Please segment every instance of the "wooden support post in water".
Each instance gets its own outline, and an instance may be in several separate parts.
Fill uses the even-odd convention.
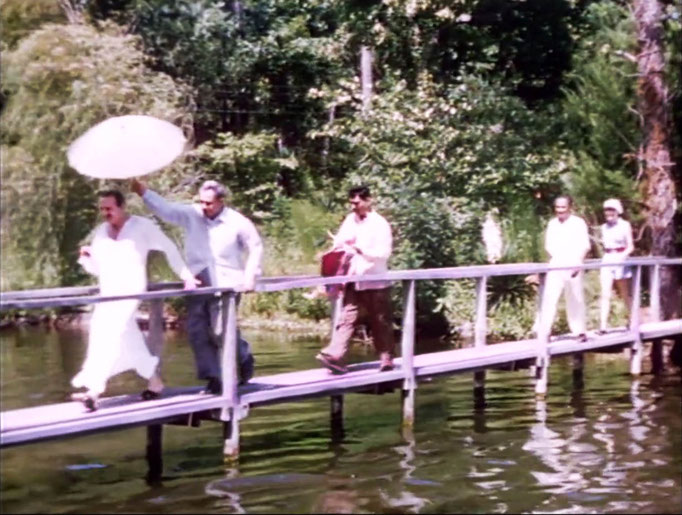
[[[545,344],[540,344],[541,354],[536,360],[536,378],[535,391],[537,399],[543,399],[547,396],[548,380],[548,371],[550,360],[548,352],[541,350],[547,347],[546,341]]]
[[[657,322],[661,320],[660,303],[660,265],[657,264],[649,267],[650,318],[649,322]],[[652,373],[656,375],[660,375],[664,371],[663,342],[661,338],[657,338],[652,341],[651,353]]]
[[[148,484],[157,484],[161,481],[163,470],[162,447],[162,438],[163,424],[153,424],[146,427],[147,436],[146,455],[148,466],[148,472],[146,478]]]
[[[536,398],[540,399],[544,399],[547,393],[548,379],[548,371],[550,363],[549,344],[549,331],[543,330],[543,316],[542,307],[546,277],[546,273],[539,274],[538,295],[538,304],[536,316],[536,328],[538,351],[534,373],[536,379],[535,388]]]
[[[404,307],[402,327],[401,349],[402,363],[402,369],[404,373],[404,379],[402,393],[402,421],[403,427],[412,427],[414,423],[415,407],[415,394],[416,384],[413,361],[414,355],[415,331],[415,280],[403,281],[404,297]]]
[[[222,375],[222,398],[224,402],[220,417],[225,423],[224,431],[226,435],[224,441],[224,456],[226,460],[232,460],[237,458],[239,454],[239,407],[237,361],[237,327],[236,294],[232,292],[222,293],[221,306],[223,337],[223,343],[221,369]]]
[[[637,265],[635,271],[633,279],[632,296],[632,302],[629,329],[635,333],[635,339],[632,345],[630,364],[630,371],[632,375],[637,376],[641,375],[643,347],[640,330],[640,312],[641,290],[641,265]]]
[[[652,321],[661,321],[660,285],[661,278],[660,269],[660,265],[657,264],[649,267],[650,281],[649,279],[650,291],[650,312]]]
[[[537,295],[536,300],[536,311],[534,325],[534,330],[536,337],[539,337],[539,333],[541,312],[543,298],[544,294],[546,277],[546,273],[539,273],[538,276]],[[529,374],[532,378],[537,376],[537,364],[529,366]]]
[[[476,309],[475,332],[475,347],[480,348],[485,347],[486,343],[487,329],[487,276],[477,278],[476,286]],[[486,373],[484,370],[474,372],[474,404],[481,406],[485,404],[485,383]]]
[[[584,353],[579,352],[573,354],[573,368],[572,373],[573,383],[574,387],[582,388],[584,381],[584,377],[583,373],[584,367]]]
[[[330,398],[330,421],[332,441],[334,442],[338,442],[342,441],[344,436],[343,417],[343,403],[344,399],[343,395],[332,395]]]

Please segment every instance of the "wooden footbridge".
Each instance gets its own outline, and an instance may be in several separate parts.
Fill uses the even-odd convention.
[[[632,315],[628,327],[616,328],[602,335],[590,331],[586,342],[567,336],[550,340],[532,339],[487,345],[487,279],[493,276],[538,274],[540,279],[538,301],[542,295],[545,274],[559,267],[529,263],[392,271],[375,278],[403,283],[403,317],[401,330],[400,353],[393,371],[379,372],[378,361],[350,365],[348,374],[336,376],[323,369],[302,370],[266,376],[256,376],[246,385],[239,387],[235,362],[237,337],[235,292],[217,288],[201,288],[194,291],[180,290],[177,283],[152,286],[149,292],[133,296],[98,297],[96,287],[62,288],[1,293],[0,310],[42,308],[90,304],[135,297],[150,302],[150,322],[148,344],[155,354],[160,355],[163,337],[163,298],[204,294],[221,295],[225,322],[222,367],[224,391],[222,395],[200,394],[201,387],[183,388],[168,387],[158,400],[141,401],[138,394],[101,398],[98,411],[87,413],[81,403],[71,402],[6,411],[0,414],[0,447],[4,447],[144,425],[148,427],[148,458],[160,465],[162,428],[164,424],[196,426],[203,420],[218,420],[224,423],[224,452],[227,457],[237,457],[239,450],[239,421],[248,415],[250,408],[323,396],[330,396],[332,430],[342,424],[343,395],[350,392],[381,393],[398,389],[401,393],[403,425],[409,427],[415,419],[415,393],[418,383],[440,375],[474,372],[474,394],[480,398],[484,393],[486,369],[513,369],[529,365],[535,377],[535,394],[541,397],[547,393],[549,367],[553,356],[573,355],[574,377],[582,377],[583,353],[630,347],[630,370],[633,375],[641,374],[643,342],[682,335],[682,319],[660,321],[660,280],[662,267],[681,266],[682,258],[645,257],[627,260],[634,269]],[[477,291],[474,347],[415,355],[415,292],[418,281],[475,279]],[[299,276],[260,279],[256,292],[267,292],[351,282],[352,276],[325,277]],[[650,321],[640,321],[640,300],[643,296],[643,271],[648,271]],[[601,262],[591,261],[580,267],[585,270],[601,268]],[[661,353],[659,343],[652,348]]]

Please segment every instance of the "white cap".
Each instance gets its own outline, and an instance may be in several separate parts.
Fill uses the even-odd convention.
[[[623,213],[623,208],[621,203],[618,199],[612,198],[611,199],[607,199],[603,204],[603,209],[612,209],[616,211],[619,215]]]

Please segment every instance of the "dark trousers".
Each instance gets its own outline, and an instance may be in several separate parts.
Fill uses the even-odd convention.
[[[222,342],[221,299],[213,295],[200,295],[187,297],[187,332],[194,355],[198,379],[221,378],[221,358]],[[238,369],[241,382],[246,382],[253,376],[254,360],[249,343],[241,337],[240,331],[238,330],[238,344],[237,349]],[[202,286],[211,286],[210,277],[207,268],[196,275]],[[237,308],[241,299],[239,293],[236,298]]]
[[[373,344],[377,354],[388,354],[390,358],[394,356],[394,343],[392,323],[392,310],[390,294],[390,288],[359,290],[355,290],[355,283],[349,283],[344,290],[341,311],[338,316],[332,339],[329,345],[321,351],[337,360],[341,360],[347,352],[349,342],[354,332],[355,327],[363,314],[367,317],[371,331]]]

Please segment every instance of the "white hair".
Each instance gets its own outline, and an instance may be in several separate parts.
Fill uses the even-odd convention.
[[[215,180],[206,180],[201,186],[199,190],[200,192],[207,191],[213,191],[217,198],[225,198],[227,192],[226,188]]]

